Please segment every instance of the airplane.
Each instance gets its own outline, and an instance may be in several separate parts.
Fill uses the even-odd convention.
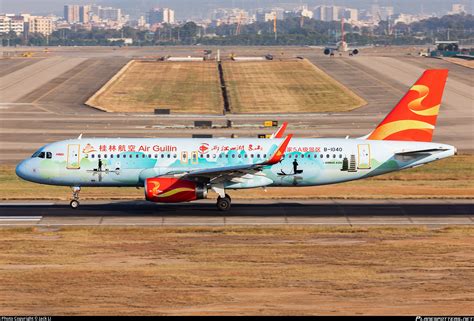
[[[76,139],[60,141],[45,145],[17,165],[16,174],[25,180],[37,183],[72,187],[73,194],[70,206],[76,209],[79,205],[79,191],[85,187],[144,187],[145,200],[158,203],[169,203],[186,202],[207,198],[208,191],[212,190],[218,194],[216,205],[219,210],[226,211],[231,207],[231,198],[226,192],[230,190],[279,186],[312,186],[338,183],[361,179],[418,166],[455,155],[457,151],[454,146],[432,142],[433,133],[447,77],[449,70],[426,70],[381,123],[368,135],[357,138],[295,138],[290,134],[284,137],[285,124],[269,139],[247,138],[218,138],[214,139],[186,138],[86,138],[81,136]]]
[[[339,53],[339,55],[341,55],[346,52],[349,52],[349,56],[357,55],[359,53],[359,49],[355,48],[349,47],[348,43],[345,41],[344,24],[344,18],[342,18],[341,21],[341,41],[337,42],[335,46],[328,46],[324,47],[323,52],[326,55],[334,56],[335,52]]]

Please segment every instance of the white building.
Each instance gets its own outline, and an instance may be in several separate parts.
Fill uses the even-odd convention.
[[[78,5],[65,5],[64,8],[64,18],[67,22],[71,24],[80,22],[80,6]]]
[[[35,16],[31,16],[28,21],[28,32],[33,33],[38,33],[47,36],[52,34],[53,30],[53,22],[51,18],[47,17]]]
[[[313,12],[313,17],[315,20],[328,21],[337,21],[343,18],[350,22],[356,22],[360,19],[358,18],[359,13],[357,9],[341,7],[342,6],[332,6],[322,5],[315,8]]]
[[[465,6],[462,4],[452,4],[452,10],[449,12],[447,13],[450,15],[466,13]]]
[[[175,11],[169,8],[154,8],[148,12],[148,22],[150,25],[157,24],[165,23],[170,24],[174,24],[175,22]]]

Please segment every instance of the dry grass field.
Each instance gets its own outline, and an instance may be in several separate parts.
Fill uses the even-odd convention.
[[[472,315],[474,311],[474,297],[472,293],[472,281],[474,277],[474,229],[458,227],[437,229],[400,227],[395,228],[249,227],[225,227],[221,228],[52,228],[4,229],[0,235],[0,308],[4,315],[59,315],[90,314],[175,315],[230,314],[253,315],[279,314],[388,315]]]
[[[223,107],[222,96],[220,88],[217,66],[215,62],[159,62],[133,61],[120,72],[92,97],[88,100],[87,104],[100,109],[111,112],[153,112],[155,108],[170,108],[172,113],[215,114],[222,114]]]
[[[230,98],[230,104],[233,113],[302,113],[325,112],[339,112],[351,110],[366,104],[364,100],[304,59],[305,60],[291,60],[255,62],[225,62],[223,66],[226,84]]]
[[[233,199],[328,199],[342,199],[346,198],[355,199],[408,199],[421,198],[425,199],[436,198],[474,198],[474,155],[459,155],[416,168],[363,180],[333,185],[310,187],[269,188],[267,192],[251,190],[229,191]],[[2,165],[0,169],[0,200],[30,199],[61,200],[69,200],[72,191],[67,187],[40,185],[21,180],[15,175],[13,166]],[[134,188],[84,188],[81,192],[81,199],[96,199],[100,200],[119,199],[143,199],[143,190],[138,190]],[[213,194],[209,197],[218,197]]]

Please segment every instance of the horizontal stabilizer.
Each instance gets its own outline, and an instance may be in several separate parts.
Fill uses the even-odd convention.
[[[432,149],[414,150],[408,151],[404,151],[395,153],[395,155],[406,156],[429,153],[440,152],[446,151],[449,149],[443,148],[436,148]]]

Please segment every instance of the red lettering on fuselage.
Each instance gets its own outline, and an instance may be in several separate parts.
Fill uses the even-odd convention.
[[[177,147],[176,146],[168,145],[161,146],[159,145],[155,145],[152,147],[153,151],[158,152],[175,152],[177,151]]]

